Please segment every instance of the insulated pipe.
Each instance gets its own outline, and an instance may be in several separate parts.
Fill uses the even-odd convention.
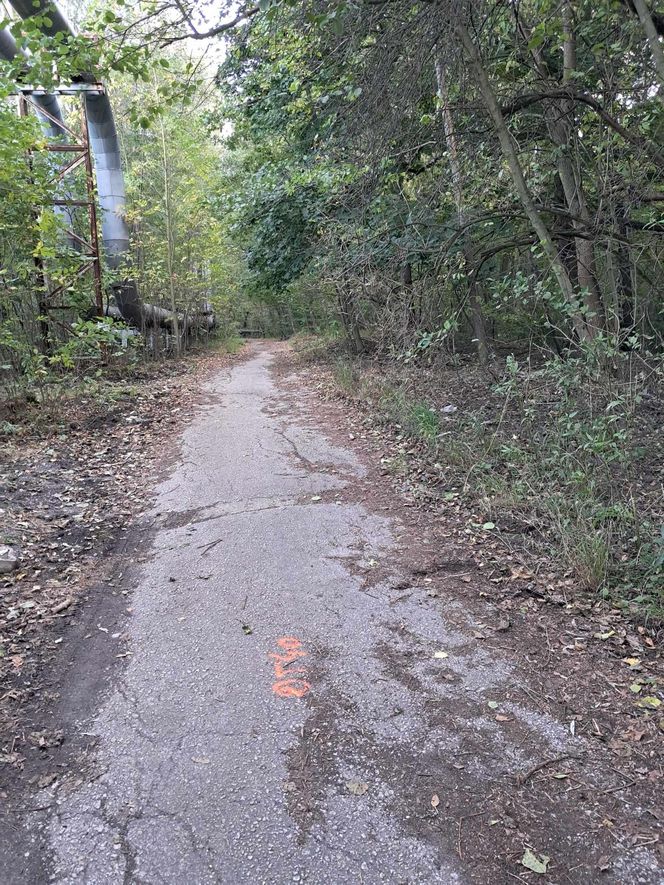
[[[101,209],[102,238],[107,262],[112,269],[117,270],[129,250],[130,241],[128,228],[124,218],[125,202],[125,192],[118,138],[109,99],[105,94],[98,95],[84,94],[91,148],[94,156],[98,196]],[[15,11],[24,19],[39,13],[47,13],[52,25],[41,28],[49,37],[59,33],[73,35],[74,31],[55,2],[44,0],[35,3],[31,0],[9,0]],[[82,75],[84,81],[94,82],[91,75]]]
[[[63,123],[63,115],[57,97],[51,94],[35,94],[32,98],[36,105],[58,120]],[[0,33],[0,56],[5,59],[11,61],[19,54],[27,58],[26,54],[18,49],[15,39],[9,30],[5,28]],[[46,116],[38,114],[46,137],[56,138],[64,134],[64,129]]]
[[[125,190],[119,142],[109,98],[105,93],[95,94],[86,93],[84,97],[91,149],[94,157],[98,197],[101,209],[102,240],[107,262],[112,269],[118,270],[129,253],[130,243],[129,230],[124,216],[125,206]],[[174,325],[172,312],[159,307],[142,303],[134,280],[127,279],[113,287],[116,302],[124,319],[140,327],[157,324],[164,326]],[[75,34],[55,0],[10,0],[12,6],[23,19],[28,18],[36,14],[47,13],[52,25],[42,26],[42,31],[51,36],[58,33]],[[97,82],[90,73],[80,76],[84,82]],[[189,319],[185,324],[188,328],[192,325]]]
[[[38,93],[30,96],[36,107],[37,113],[44,135],[49,139],[56,140],[65,134],[63,114],[57,96],[46,93]],[[13,36],[6,27],[0,33],[0,57],[10,61],[14,60],[18,54],[27,59],[27,55],[24,51],[19,49]],[[55,215],[63,219],[66,227],[72,227],[72,216],[70,211],[62,206],[54,206],[53,210]],[[70,247],[75,250],[79,251],[79,245],[75,238],[68,235],[67,240]],[[65,183],[61,182],[58,187],[58,191],[63,192]],[[46,112],[50,116],[40,113],[40,109]],[[59,126],[56,121],[60,121],[64,126]]]
[[[90,142],[95,162],[98,198],[101,210],[102,240],[107,263],[114,270],[118,270],[129,253],[130,243],[129,230],[124,217],[125,205],[125,190],[119,142],[109,99],[105,93],[95,95],[86,93],[84,97]],[[158,307],[142,303],[134,280],[128,279],[113,286],[116,303],[124,319],[139,327],[152,324],[167,325],[173,321],[170,312]],[[10,0],[12,6],[23,19],[39,13],[47,12],[52,25],[42,27],[43,32],[51,36],[60,33],[75,34],[55,0]],[[89,74],[81,76],[83,81],[94,82],[94,78]]]
[[[5,59],[12,60],[18,52],[17,45],[10,31],[5,27],[0,33],[0,56]]]
[[[94,156],[98,198],[101,211],[102,240],[107,264],[113,270],[120,269],[130,250],[130,236],[124,213],[126,199],[119,141],[109,98],[104,92],[96,95],[88,94],[84,96],[90,142]],[[146,306],[142,304],[135,282],[128,279],[113,286],[116,301],[124,319],[139,327],[148,321]],[[164,311],[164,316],[156,321],[162,323],[168,312]]]
[[[129,231],[124,216],[126,198],[119,142],[109,99],[105,93],[95,95],[84,94],[90,141],[94,152],[97,187],[100,207],[102,211],[102,234],[107,262],[112,269],[118,269],[129,250],[130,242]]]
[[[66,33],[73,35],[73,31],[55,0],[39,0],[39,2],[33,2],[33,0],[10,0],[11,5],[21,18],[25,19],[35,15],[46,15],[52,24],[49,25],[44,23],[40,26],[40,30],[45,34],[52,37],[60,33]]]

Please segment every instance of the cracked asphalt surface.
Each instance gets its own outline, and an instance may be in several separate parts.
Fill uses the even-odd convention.
[[[115,885],[119,883],[451,883],[471,881],[453,844],[440,837],[430,800],[432,769],[440,774],[462,744],[464,727],[489,744],[514,771],[533,760],[502,737],[494,721],[459,703],[509,683],[511,666],[427,607],[426,591],[399,592],[398,552],[402,541],[398,519],[373,512],[365,502],[365,470],[350,450],[332,444],[314,422],[305,390],[285,390],[270,371],[275,349],[260,343],[246,362],[218,373],[207,386],[208,398],[182,437],[180,460],[157,489],[153,510],[147,516],[155,538],[142,557],[133,594],[127,637],[108,637],[130,653],[91,721],[82,716],[78,731],[94,740],[93,765],[73,783],[65,778],[36,796],[32,846],[20,856],[40,852],[40,874],[17,874],[13,881]],[[543,754],[566,753],[570,737],[562,725],[532,710],[512,703],[509,713],[537,736]],[[395,556],[395,571],[388,581],[367,582],[373,568]],[[443,647],[450,653],[444,680],[434,653]],[[489,770],[479,757],[471,762],[480,778]],[[425,794],[424,811],[412,797]],[[436,784],[444,807],[443,783]]]
[[[392,544],[390,523],[369,514],[361,505],[321,500],[364,472],[351,453],[336,447],[292,418],[292,403],[284,407],[268,371],[271,351],[262,348],[253,359],[217,376],[209,388],[215,402],[204,407],[184,434],[181,462],[158,490],[153,516],[159,526],[150,561],[144,565],[134,596],[130,633],[131,660],[121,680],[87,730],[99,736],[97,759],[102,775],[71,793],[60,791],[46,828],[52,878],[59,882],[113,883],[130,882],[276,882],[455,881],[454,862],[442,862],[437,849],[413,836],[383,805],[393,787],[376,780],[375,761],[363,749],[366,728],[384,732],[388,739],[394,727],[384,715],[406,702],[404,688],[381,679],[381,665],[369,654],[384,614],[344,565],[345,557],[377,557]],[[311,820],[310,808],[298,809],[299,793],[308,789],[288,760],[308,753],[306,743],[338,741],[332,732],[309,733],[305,726],[318,702],[337,707],[346,736],[327,758],[329,785],[313,799],[320,807]],[[303,698],[276,695],[272,654],[283,637],[296,637],[307,654],[298,661],[311,687]],[[353,795],[347,782],[371,783],[371,794]],[[334,654],[342,657],[332,672],[326,664]],[[337,703],[336,694],[352,700],[352,705]]]

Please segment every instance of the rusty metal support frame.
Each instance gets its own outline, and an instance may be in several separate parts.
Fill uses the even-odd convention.
[[[54,300],[66,290],[67,286],[89,270],[92,277],[97,314],[103,317],[104,307],[101,256],[98,229],[96,193],[85,102],[81,102],[83,129],[82,134],[78,134],[61,121],[55,118],[32,100],[31,96],[40,90],[21,89],[18,93],[19,116],[27,116],[31,108],[57,125],[72,140],[67,143],[46,142],[43,149],[50,152],[70,153],[75,155],[56,175],[56,182],[60,182],[81,166],[84,166],[87,200],[54,199],[53,206],[87,208],[89,224],[89,240],[84,239],[69,228],[65,231],[68,237],[78,243],[87,259],[68,281],[50,290],[44,274],[45,296],[45,306],[47,310],[63,309],[62,305],[53,304]],[[80,90],[69,88],[49,90],[55,94],[72,94],[91,90],[88,88]],[[99,91],[103,87],[94,87]]]

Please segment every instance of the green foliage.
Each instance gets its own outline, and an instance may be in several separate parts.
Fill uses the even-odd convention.
[[[206,60],[181,47],[194,7],[113,1],[91,5],[78,37],[48,34],[50,15],[36,3],[34,18],[12,27],[23,55],[0,65],[0,370],[3,396],[28,395],[40,400],[71,375],[102,391],[101,375],[114,362],[124,366],[142,352],[140,339],[112,320],[92,318],[90,278],[77,273],[85,257],[63,237],[63,218],[50,207],[56,194],[55,168],[42,149],[45,137],[34,115],[18,119],[10,95],[17,80],[49,87],[94,73],[106,81],[112,95],[124,156],[133,257],[119,272],[136,278],[144,301],[175,312],[183,324],[212,305],[220,347],[239,347],[238,328],[284,336],[303,330],[322,334],[339,354],[342,334],[356,351],[369,350],[406,373],[463,372],[473,348],[496,380],[491,414],[476,403],[450,417],[418,385],[368,381],[358,364],[339,358],[333,372],[346,393],[370,402],[424,453],[457,473],[497,523],[502,507],[524,512],[586,587],[655,609],[664,565],[661,511],[644,505],[638,484],[644,404],[659,397],[664,316],[661,299],[664,108],[651,50],[630,3],[574,4],[571,25],[563,23],[565,4],[531,0],[512,5],[411,3],[369,4],[261,1],[242,26],[227,35],[227,52],[212,86]],[[44,278],[62,289],[56,313],[45,301]],[[172,336],[145,330],[153,349],[172,347]],[[303,335],[299,341],[303,360],[319,352],[320,345]],[[82,124],[73,100],[64,99],[73,128]],[[405,471],[406,455],[397,454],[393,469]],[[85,195],[80,179],[70,195]],[[74,233],[88,236],[79,220]]]
[[[481,313],[485,334],[496,342],[527,342],[562,354],[598,333],[615,335],[618,347],[650,325],[661,339],[662,324],[648,263],[661,272],[661,166],[656,145],[664,129],[664,115],[638,19],[614,3],[598,11],[583,3],[574,7],[575,70],[561,71],[564,31],[560,6],[529,0],[519,6],[519,27],[509,4],[492,13],[490,27],[476,27],[490,13],[480,4],[472,28],[488,81],[506,108],[506,121],[519,145],[518,161],[531,202],[524,203],[476,78],[460,43],[457,25],[469,17],[463,3],[452,18],[445,3],[432,13],[428,4],[333,5],[325,10],[311,4],[271,4],[231,38],[231,49],[218,77],[225,100],[219,116],[232,128],[228,174],[233,183],[231,231],[247,258],[246,292],[254,299],[288,304],[296,328],[337,311],[341,324],[356,347],[359,333],[385,352],[431,365],[478,341],[474,314]],[[562,273],[569,275],[572,294],[564,288],[526,208],[533,204],[560,252]],[[535,95],[560,90],[563,76],[580,97],[563,106],[539,101]],[[574,229],[581,211],[594,256],[575,259]],[[434,65],[437,44],[447,69],[444,102]],[[297,283],[317,277],[318,290]],[[651,196],[624,200],[626,192]]]
[[[243,338],[235,334],[232,333],[224,337],[219,338],[219,345],[221,350],[226,353],[235,354],[241,350],[245,343]]]
[[[433,409],[422,403],[416,402],[410,407],[409,416],[409,424],[415,432],[414,434],[427,442],[428,444],[433,445],[437,442],[440,431],[440,419]]]
[[[147,85],[116,80],[114,95],[117,116],[125,151],[127,198],[127,217],[133,232],[134,266],[132,270],[145,301],[171,309],[171,298],[184,316],[195,314],[205,302],[213,307],[220,336],[231,336],[241,322],[243,307],[238,291],[247,273],[238,248],[230,239],[226,215],[229,196],[221,171],[224,161],[224,150],[215,140],[209,128],[209,105],[203,102],[197,110],[187,112],[187,105],[162,104],[159,115],[150,129],[135,128],[132,108],[136,105],[161,104],[160,78],[155,75]],[[169,74],[185,76],[190,65],[177,58],[171,61]]]
[[[425,333],[417,340],[413,346],[397,354],[397,358],[403,359],[406,364],[418,361],[423,361],[430,365],[436,357],[446,350],[449,344],[458,328],[458,321],[455,317],[445,320],[441,328]]]
[[[108,318],[98,318],[93,320],[77,320],[72,325],[72,335],[48,359],[48,364],[52,367],[61,367],[65,369],[73,369],[97,363],[101,364],[120,359],[130,361],[140,344],[140,337],[128,328],[125,323]]]
[[[347,394],[354,394],[357,388],[359,375],[353,363],[346,358],[339,358],[334,362],[332,371],[336,382],[343,391]]]

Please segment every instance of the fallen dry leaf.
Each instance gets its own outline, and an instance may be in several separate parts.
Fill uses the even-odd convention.
[[[538,874],[546,874],[550,858],[546,855],[538,856],[527,847],[520,862],[522,866]]]
[[[368,784],[364,782],[354,781],[351,780],[346,783],[347,790],[354,795],[359,796],[364,795],[368,790]]]

